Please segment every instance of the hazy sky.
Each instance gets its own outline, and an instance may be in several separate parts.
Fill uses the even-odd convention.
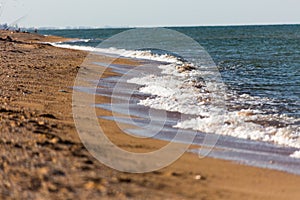
[[[0,23],[8,22],[13,23],[19,18],[18,25],[29,27],[33,26],[38,27],[42,27],[49,26],[53,27],[80,26],[90,26],[101,27],[110,26],[115,27],[138,26],[149,26],[210,25],[241,24],[249,24],[300,23],[300,0],[87,0],[83,1],[73,0],[0,0],[1,4],[0,19]]]

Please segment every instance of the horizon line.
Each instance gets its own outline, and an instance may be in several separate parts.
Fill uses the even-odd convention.
[[[187,25],[155,25],[127,26],[111,26],[107,25],[103,26],[67,26],[63,27],[47,26],[33,27],[35,26],[29,27],[22,27],[25,29],[29,29],[36,28],[42,30],[50,30],[69,29],[123,29],[130,28],[128,29],[135,28],[178,28],[183,27],[181,28],[188,27],[223,27],[242,26],[272,26],[279,25],[277,26],[284,25],[300,25],[300,21],[295,23],[259,23],[239,24],[211,24],[193,25],[195,24]]]

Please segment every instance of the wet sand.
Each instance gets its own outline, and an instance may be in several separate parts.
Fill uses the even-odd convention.
[[[0,36],[1,57],[0,74],[0,149],[0,199],[96,199],[229,199],[233,200],[244,199],[300,199],[300,176],[289,174],[282,172],[246,166],[227,161],[209,158],[199,159],[197,155],[186,153],[177,161],[164,169],[155,172],[143,174],[136,174],[122,173],[105,166],[91,156],[82,144],[76,131],[72,114],[72,86],[80,66],[87,54],[86,52],[56,48],[46,44],[39,44],[35,42],[58,41],[65,39],[18,33],[19,34],[1,31]],[[106,135],[118,146],[133,152],[145,152],[154,150],[164,146],[166,142],[152,139],[142,140],[135,139],[123,133],[111,120],[98,119],[105,131]],[[98,96],[96,100],[100,103],[109,102],[110,98]],[[97,108],[97,114],[109,116],[111,112]],[[119,59],[117,63],[134,65],[134,61]],[[105,76],[117,75],[112,72],[106,71]],[[104,63],[106,58],[102,57]]]

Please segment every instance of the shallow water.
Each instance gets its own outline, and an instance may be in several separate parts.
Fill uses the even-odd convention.
[[[182,134],[186,135],[195,133],[195,131],[188,129],[180,129],[180,131],[174,127],[182,118],[181,114],[177,112],[168,112],[166,113],[162,110],[158,110],[142,105],[137,105],[140,101],[149,97],[149,95],[137,91],[132,94],[132,89],[137,85],[126,82],[130,79],[122,79],[123,83],[121,85],[125,88],[121,88],[117,92],[113,91],[116,85],[121,83],[119,77],[109,77],[100,80],[97,89],[96,94],[102,96],[113,97],[114,104],[109,103],[103,104],[96,104],[95,106],[99,108],[115,112],[121,114],[130,115],[132,118],[116,116],[98,116],[100,118],[117,121],[116,122],[133,125],[137,128],[131,129],[123,129],[127,133],[135,136],[148,137],[153,137],[158,139],[176,142],[188,142],[183,139],[180,141],[174,141],[174,134]],[[291,158],[290,155],[297,150],[296,148],[279,146],[271,143],[241,139],[229,136],[224,136],[220,135],[216,144],[210,153],[209,157],[219,158],[238,162],[243,164],[284,171],[291,173],[300,174],[300,159]],[[193,144],[200,145],[205,147],[204,139],[207,135],[203,132],[197,131]],[[118,65],[110,65],[110,68],[114,71],[120,73],[124,72],[124,68],[128,68],[128,66]],[[76,88],[79,90],[85,92],[90,92],[88,88]],[[191,150],[195,153],[199,153],[199,150]]]
[[[72,30],[49,30],[42,33],[47,34],[60,35],[66,37],[81,38],[81,40],[56,45],[62,47],[86,50],[138,59],[148,59],[148,64],[153,64],[153,70],[147,73],[142,71],[127,78],[126,84],[134,87],[135,92],[132,96],[132,89],[122,91],[122,93],[113,95],[122,102],[122,98],[130,96],[130,114],[141,117],[141,119],[131,120],[118,118],[117,121],[136,124],[141,130],[129,130],[130,133],[151,135],[156,129],[159,134],[154,137],[170,140],[179,129],[185,134],[194,131],[198,131],[197,138],[203,138],[206,132],[213,132],[221,135],[216,148],[209,156],[219,157],[257,166],[278,169],[299,174],[299,160],[290,156],[300,157],[299,153],[294,153],[300,150],[300,63],[299,55],[300,49],[300,26],[296,25],[287,26],[256,26],[234,27],[204,27],[172,28],[189,36],[201,44],[209,53],[221,73],[222,79],[226,86],[226,112],[221,119],[213,114],[214,107],[209,104],[210,97],[205,84],[198,77],[203,76],[203,70],[199,67],[193,70],[187,70],[184,77],[178,71],[178,66],[184,63],[177,55],[167,55],[154,49],[139,51],[130,48],[122,49],[118,48],[118,44],[105,48],[94,48],[101,42],[115,34],[127,29]],[[111,96],[110,88],[114,88],[117,80],[105,79],[97,92],[102,95]],[[161,130],[161,124],[154,120],[150,120],[149,110],[166,110],[168,114],[166,119],[157,115],[157,119],[166,120]],[[188,48],[183,50],[182,54],[189,55],[191,61],[197,49]],[[122,74],[127,70],[125,66],[111,65],[112,69]],[[126,111],[122,103],[114,106],[119,112]],[[107,105],[96,105],[106,109],[112,109]],[[222,127],[214,125],[221,122]],[[201,139],[195,142],[201,144]],[[182,115],[186,115],[183,121]],[[196,61],[193,65],[197,67]]]

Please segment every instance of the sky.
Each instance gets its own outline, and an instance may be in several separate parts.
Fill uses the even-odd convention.
[[[84,0],[86,1],[78,0],[0,0],[0,23],[18,24],[23,27],[77,27],[81,26],[92,27],[146,27],[171,26],[233,25],[252,24],[300,24],[300,0],[192,0]]]

